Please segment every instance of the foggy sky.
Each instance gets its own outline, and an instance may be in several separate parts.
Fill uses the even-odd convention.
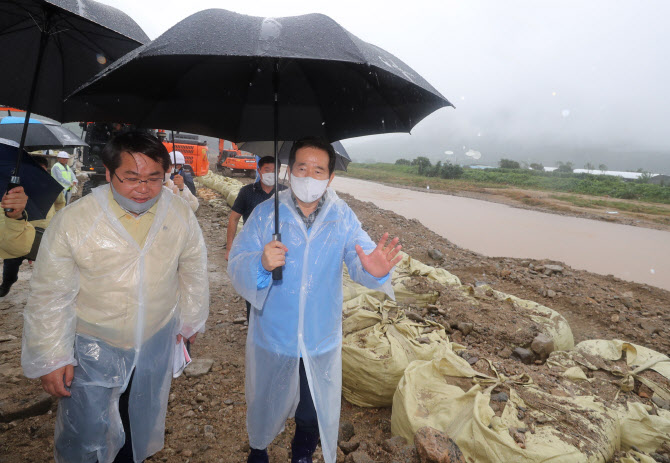
[[[580,168],[583,162],[606,163],[612,168],[644,168],[670,172],[670,90],[670,30],[665,23],[670,15],[670,2],[663,0],[592,0],[587,2],[568,0],[522,1],[516,0],[414,1],[389,9],[389,1],[276,1],[256,0],[249,2],[190,0],[101,0],[130,14],[152,39],[186,16],[205,8],[221,8],[257,16],[286,16],[317,12],[326,14],[362,39],[388,50],[411,66],[457,107],[438,110],[416,126],[412,133],[365,137],[344,142],[354,159],[413,157],[413,153],[437,159],[448,159],[443,151],[452,150],[458,158],[471,148],[482,152],[481,163],[494,165],[502,157],[554,165],[557,160],[573,161]]]

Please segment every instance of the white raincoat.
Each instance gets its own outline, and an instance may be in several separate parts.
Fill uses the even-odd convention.
[[[24,314],[22,364],[26,377],[39,377],[68,364],[76,365],[71,391],[78,387],[84,392],[75,397],[60,399],[56,428],[56,462],[111,462],[125,440],[117,406],[119,396],[125,389],[134,370],[129,407],[134,456],[138,462],[161,449],[164,442],[164,423],[171,378],[175,336],[180,333],[187,337],[204,330],[209,301],[206,249],[199,225],[188,205],[165,190],[158,202],[155,216],[143,246],[138,245],[110,210],[109,185],[103,185],[56,215],[44,235],[32,278],[30,295]]]
[[[288,249],[282,280],[258,290],[258,278],[263,248],[272,238],[274,231],[274,198],[257,206],[234,242],[229,259],[228,272],[235,288],[253,306],[246,346],[246,371],[247,425],[251,448],[265,449],[283,428],[285,420],[294,414],[299,400],[299,361],[302,356],[318,419],[323,455],[327,463],[335,463],[341,398],[342,288],[343,261],[347,264],[352,279],[370,288],[380,288],[393,298],[390,277],[384,284],[364,270],[355,250],[358,243],[368,254],[375,246],[348,205],[328,188],[325,201],[311,229],[307,230],[292,200],[290,189],[279,193],[280,203],[279,212],[282,241]]]

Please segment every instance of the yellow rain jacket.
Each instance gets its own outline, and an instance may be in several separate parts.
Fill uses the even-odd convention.
[[[25,220],[21,219],[11,219],[6,217],[4,213],[0,210],[0,258],[5,259],[21,257],[30,251],[35,235],[35,230],[33,226]]]

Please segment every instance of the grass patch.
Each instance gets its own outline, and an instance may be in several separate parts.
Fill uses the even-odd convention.
[[[576,206],[580,207],[612,210],[663,216],[670,217],[670,209],[653,205],[627,202],[585,198],[571,195],[549,195],[550,198],[570,203]]]

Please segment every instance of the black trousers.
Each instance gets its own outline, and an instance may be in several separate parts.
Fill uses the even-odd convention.
[[[18,275],[20,267],[25,258],[26,257],[17,257],[19,258],[5,259],[3,262],[3,276],[2,283],[11,285],[18,280]]]
[[[133,370],[128,386],[124,392],[119,398],[119,410],[125,435],[125,443],[119,451],[113,462],[114,463],[134,463],[132,445],[132,438],[130,430],[129,407],[129,402],[130,392],[134,375],[134,371]]]
[[[295,420],[297,427],[309,434],[319,434],[317,415],[310,391],[302,358],[301,357],[299,367],[300,395],[299,402],[295,414]]]

